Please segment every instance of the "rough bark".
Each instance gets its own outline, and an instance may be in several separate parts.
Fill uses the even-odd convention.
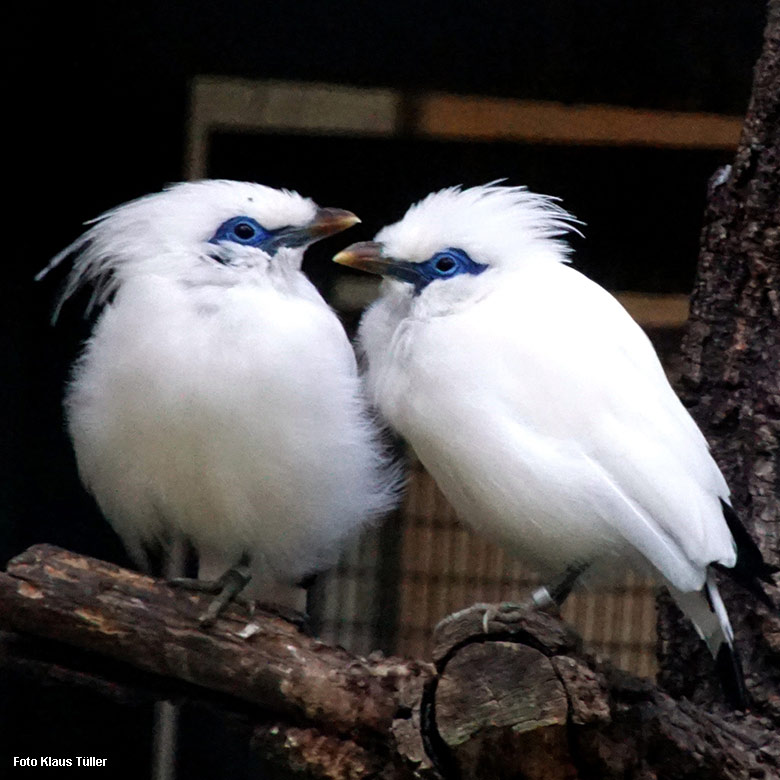
[[[683,343],[683,363],[679,392],[706,436],[731,489],[734,508],[762,551],[767,562],[780,565],[780,1],[771,1],[763,52],[756,66],[752,96],[734,163],[716,173],[711,182],[701,241],[700,257],[688,328]],[[747,685],[755,709],[771,717],[780,727],[780,618],[724,576],[720,578],[725,599],[733,623],[747,676]],[[702,703],[716,701],[721,697],[712,673],[712,662],[687,623],[668,599],[662,599],[659,626],[660,683],[676,697],[686,696]],[[769,589],[777,603],[777,588]]]
[[[0,579],[0,627],[28,638],[2,642],[0,662],[37,679],[51,679],[57,684],[82,685],[124,702],[147,701],[152,697],[199,699],[253,724],[253,746],[278,777],[399,780],[436,777],[433,763],[446,778],[604,779],[685,778],[780,778],[780,739],[765,720],[675,701],[648,682],[637,680],[583,654],[577,637],[557,618],[534,611],[509,624],[491,620],[486,634],[482,628],[483,604],[458,614],[437,633],[436,666],[374,654],[366,660],[318,642],[279,617],[259,612],[251,617],[234,607],[209,630],[200,629],[196,620],[207,604],[204,596],[175,589],[151,578],[43,544],[14,559]],[[64,643],[90,654],[68,668],[56,660]]]

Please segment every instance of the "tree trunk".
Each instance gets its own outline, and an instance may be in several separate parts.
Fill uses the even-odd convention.
[[[733,508],[760,547],[768,564],[780,565],[780,1],[771,0],[763,50],[755,70],[752,96],[734,164],[719,171],[712,178],[701,240],[701,252],[688,327],[683,344],[683,362],[679,393],[702,429],[732,491]],[[719,577],[742,657],[754,710],[770,717],[780,728],[780,618],[725,576]],[[661,597],[659,627],[660,683],[675,697],[685,696],[700,703],[716,702],[721,696],[707,651],[669,599]]]

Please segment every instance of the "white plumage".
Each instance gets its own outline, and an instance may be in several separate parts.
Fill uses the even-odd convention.
[[[568,247],[556,237],[573,228],[574,220],[551,199],[518,188],[491,185],[464,190],[453,188],[434,193],[410,209],[400,222],[382,229],[374,242],[359,243],[339,254],[335,261],[385,275],[380,297],[364,315],[358,338],[367,358],[367,380],[371,397],[386,419],[410,444],[461,517],[546,577],[559,577],[572,566],[587,566],[584,578],[613,576],[629,567],[649,573],[669,585],[715,654],[724,640],[731,644],[731,629],[708,567],[715,562],[734,567],[737,552],[720,504],[730,493],[699,429],[672,390],[648,338],[610,294],[566,264]]]
[[[305,245],[359,221],[349,212],[321,209],[301,195],[250,183],[203,181],[177,185],[106,212],[83,236],[57,256],[46,270],[70,256],[76,257],[62,300],[87,283],[94,285],[93,303],[104,306],[91,336],[75,366],[66,397],[66,411],[81,478],[133,556],[143,563],[145,545],[182,536],[190,540],[200,556],[199,577],[215,578],[248,553],[253,577],[251,595],[273,601],[275,583],[291,584],[332,564],[346,540],[365,524],[389,510],[396,500],[395,477],[362,397],[353,351],[337,318],[300,270]]]

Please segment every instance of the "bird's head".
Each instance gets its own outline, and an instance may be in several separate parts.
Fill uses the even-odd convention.
[[[93,305],[101,305],[126,280],[138,275],[149,274],[168,277],[189,285],[208,284],[227,285],[239,282],[248,273],[286,273],[299,270],[305,248],[311,243],[345,229],[360,221],[352,212],[329,208],[320,208],[311,200],[291,191],[280,190],[254,183],[219,180],[206,180],[177,184],[112,209],[96,219],[82,236],[55,257],[40,274],[38,279],[69,256],[75,259],[60,304],[82,286],[90,283],[94,285]]]
[[[508,187],[496,183],[465,189],[456,186],[433,193],[411,207],[400,221],[382,229],[373,241],[354,244],[335,256],[335,262],[408,283],[413,294],[436,290],[436,294],[446,294],[445,282],[450,289],[462,288],[489,269],[513,269],[531,260],[559,262],[567,260],[568,246],[558,238],[569,231],[576,231],[576,220],[559,206],[554,198],[533,193],[522,187]]]

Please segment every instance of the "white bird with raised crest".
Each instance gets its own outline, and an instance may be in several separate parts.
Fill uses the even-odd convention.
[[[217,583],[222,595],[202,618],[207,626],[251,578],[247,593],[265,602],[288,602],[289,586],[334,563],[345,542],[363,526],[390,510],[396,501],[396,475],[363,398],[354,353],[338,319],[300,269],[306,246],[360,222],[352,212],[322,208],[299,194],[253,183],[208,180],[175,185],[107,211],[78,239],[54,258],[42,275],[69,257],[75,260],[59,305],[84,285],[94,286],[91,305],[103,308],[74,370],[66,394],[66,413],[81,478],[133,557],[143,565],[148,546],[167,545],[178,536],[189,541],[199,556],[198,578]]]
[[[713,564],[735,567],[738,541],[752,569],[747,576],[770,577],[758,550],[731,511],[728,488],[698,427],[672,390],[648,338],[612,295],[568,265],[568,247],[561,239],[577,222],[552,199],[521,188],[493,184],[468,189],[452,188],[433,193],[409,209],[400,221],[381,230],[374,241],[353,245],[336,256],[334,261],[385,276],[379,299],[365,312],[358,336],[366,357],[369,394],[384,417],[408,442],[463,520],[523,560],[550,584],[536,594],[537,602],[562,603],[577,580],[595,580],[634,568],[667,585],[723,667],[732,701],[743,707],[745,694],[729,620],[712,573]]]

